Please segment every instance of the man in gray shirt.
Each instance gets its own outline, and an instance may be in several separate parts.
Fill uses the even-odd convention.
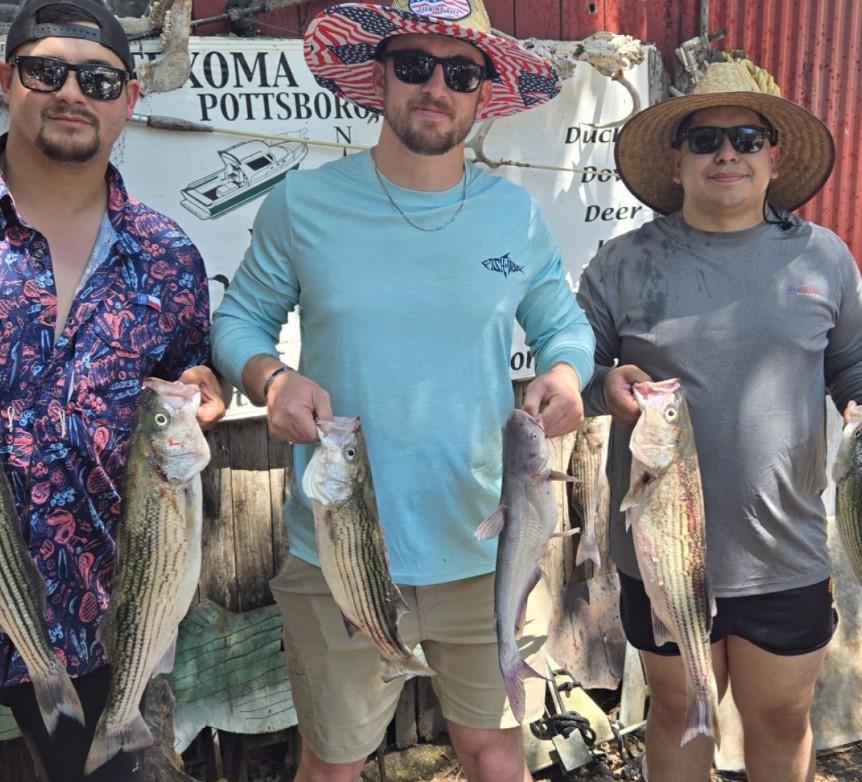
[[[635,196],[664,216],[605,244],[583,272],[578,297],[596,333],[596,373],[584,392],[586,415],[611,414],[614,418],[609,464],[612,498],[611,551],[620,572],[622,618],[628,640],[640,650],[651,689],[646,748],[651,782],[708,782],[714,743],[701,735],[680,747],[687,704],[684,669],[676,644],[655,645],[649,606],[620,504],[630,484],[629,438],[640,411],[631,390],[634,382],[679,378],[691,413],[703,483],[707,538],[707,569],[718,607],[711,633],[713,666],[720,695],[730,682],[743,721],[746,770],[751,782],[806,782],[814,779],[815,761],[809,712],[816,678],[835,624],[822,492],[826,485],[824,398],[828,392],[840,412],[862,398],[862,289],[858,268],[846,245],[831,231],[790,214],[821,188],[832,168],[835,150],[829,130],[812,114],[789,101],[760,91],[751,76],[735,63],[711,64],[693,94],[659,103],[635,116],[620,133],[615,150],[620,176]]]

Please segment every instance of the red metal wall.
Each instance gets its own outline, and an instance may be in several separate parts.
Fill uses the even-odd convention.
[[[836,138],[837,158],[833,174],[822,192],[799,212],[804,216],[833,229],[849,244],[857,260],[862,261],[862,166],[856,141],[862,122],[862,91],[862,2],[855,0],[712,0],[709,4],[709,31],[727,27],[728,35],[714,45],[722,49],[743,49],[756,64],[770,71],[786,97],[805,106],[825,122]],[[676,46],[700,33],[701,0],[484,0],[495,28],[520,38],[534,37],[561,40],[578,40],[600,30],[625,33],[658,46],[667,71],[674,73]],[[263,15],[258,26],[264,35],[299,36],[315,13],[335,3],[317,0]],[[222,12],[226,0],[195,0],[196,19]],[[229,31],[226,25],[209,25],[196,30],[201,34]]]

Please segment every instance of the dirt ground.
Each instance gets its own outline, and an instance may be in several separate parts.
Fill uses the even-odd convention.
[[[362,782],[466,782],[466,778],[451,746],[444,741],[432,744],[421,744],[405,750],[387,752],[383,758],[384,772],[380,773],[380,759],[370,759],[362,774]],[[638,772],[640,755],[643,750],[642,735],[635,733],[625,738],[625,745],[622,749],[615,743],[593,747],[594,761],[567,774],[556,766],[534,773],[535,779],[547,782],[641,782],[642,778]],[[818,752],[815,782],[862,782],[862,741],[842,747]],[[249,782],[291,782],[293,776],[278,757],[271,754],[269,758],[261,758],[249,777]],[[710,782],[744,782],[747,778],[744,773],[713,772]]]

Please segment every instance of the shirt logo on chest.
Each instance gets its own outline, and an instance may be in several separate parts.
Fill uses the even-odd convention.
[[[509,252],[502,257],[492,258],[482,261],[482,265],[487,269],[493,272],[502,273],[504,277],[508,277],[509,275],[518,272],[524,274],[523,266],[519,266],[511,260]]]

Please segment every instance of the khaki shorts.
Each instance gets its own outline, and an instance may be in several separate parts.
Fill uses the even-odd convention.
[[[348,763],[360,760],[378,748],[396,709],[404,678],[387,683],[381,679],[379,652],[367,635],[359,631],[351,640],[320,569],[290,555],[270,586],[284,620],[284,642],[294,702],[301,736],[318,758],[330,763]],[[499,668],[494,620],[494,574],[424,587],[399,586],[410,610],[399,622],[399,633],[409,649],[421,642],[427,662],[438,673],[431,680],[445,719],[475,729],[509,728],[519,725],[510,710]],[[544,646],[553,609],[549,591],[543,577],[529,596],[524,631],[519,643],[523,657],[537,672],[545,672]],[[526,700],[525,723],[543,716],[546,680],[532,677],[525,680]]]

